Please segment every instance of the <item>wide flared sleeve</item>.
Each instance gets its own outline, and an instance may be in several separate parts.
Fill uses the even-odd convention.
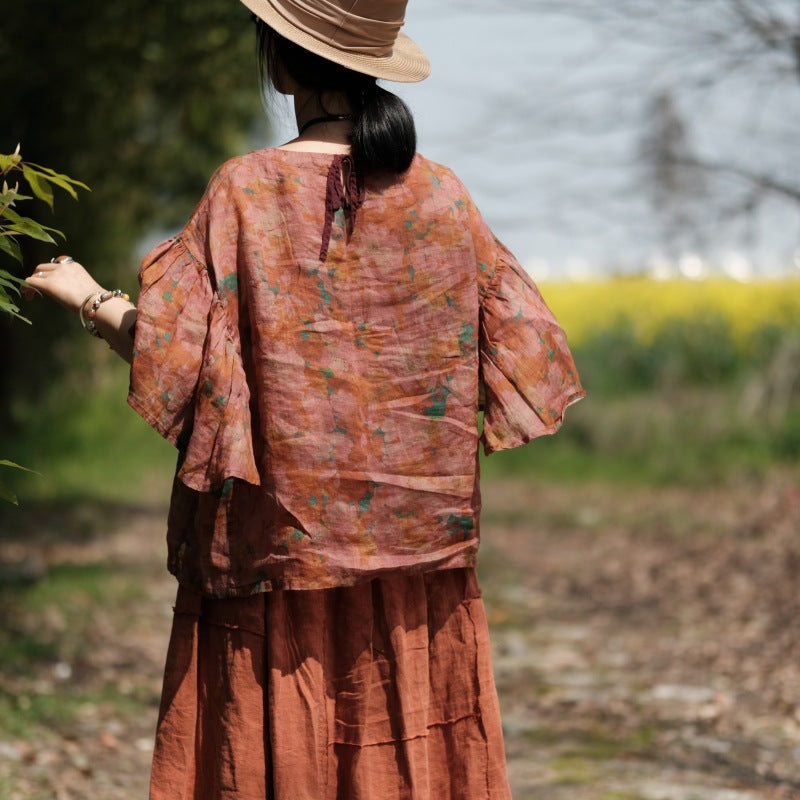
[[[488,273],[482,294],[480,328],[480,366],[484,403],[483,443],[486,454],[519,446],[539,436],[553,433],[560,427],[566,407],[585,396],[563,331],[546,305],[537,287],[513,256],[499,241],[493,240],[493,261],[480,265]]]
[[[216,289],[216,282],[202,257],[202,247],[189,248],[192,236],[171,239],[155,248],[144,260],[140,273],[140,290],[128,403],[160,434],[179,448],[181,456],[177,477],[189,487],[199,491],[218,489],[227,478],[235,477],[256,485],[261,482],[254,457],[249,405],[250,395],[242,360],[238,331],[231,318],[234,312]]]

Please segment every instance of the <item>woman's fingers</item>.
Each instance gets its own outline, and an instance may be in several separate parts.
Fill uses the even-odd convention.
[[[54,299],[72,310],[77,311],[81,303],[91,292],[102,291],[102,287],[97,283],[81,264],[66,256],[60,256],[56,260],[37,265],[32,274],[27,280],[28,285],[34,289]]]
[[[71,264],[78,264],[71,256],[65,255],[61,255],[51,259],[50,262],[39,264],[31,277],[46,277],[48,273],[63,268],[64,265]]]

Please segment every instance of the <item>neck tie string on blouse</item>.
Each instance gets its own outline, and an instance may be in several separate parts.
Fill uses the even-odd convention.
[[[350,232],[354,228],[357,211],[364,202],[365,192],[363,181],[357,172],[351,156],[346,154],[335,156],[328,171],[325,204],[325,218],[319,260],[323,262],[327,259],[333,222],[336,211],[343,209],[347,217],[347,227]]]

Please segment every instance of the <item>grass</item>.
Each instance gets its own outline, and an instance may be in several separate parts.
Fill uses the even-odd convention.
[[[96,626],[98,609],[104,609],[104,613],[123,610],[143,595],[135,575],[129,568],[124,571],[118,567],[104,563],[77,564],[67,562],[54,565],[36,579],[22,586],[6,580],[0,586],[1,618],[3,625],[0,634],[0,672],[23,675],[35,664],[60,660],[78,661],[96,644],[97,635]]]
[[[602,773],[598,766],[590,760],[568,756],[563,756],[552,759],[548,764],[555,776],[554,785],[559,786],[581,786],[595,783]]]
[[[61,562],[53,565],[36,580],[16,583],[5,581],[0,585],[0,688],[0,729],[8,736],[30,739],[49,735],[54,730],[67,727],[82,710],[108,703],[120,712],[133,712],[142,707],[142,699],[125,692],[113,681],[106,679],[93,663],[96,649],[102,648],[110,626],[121,637],[128,623],[133,624],[129,611],[144,594],[135,571],[104,562],[88,563]],[[68,664],[69,673],[58,678],[57,669]]]
[[[597,800],[650,800],[641,794],[636,792],[619,792],[614,791],[610,792],[605,792],[597,796]]]
[[[90,381],[88,390],[74,377],[42,399],[36,408],[16,409],[17,429],[4,443],[4,457],[36,470],[39,475],[6,472],[2,478],[14,487],[22,505],[37,503],[99,501],[136,504],[163,503],[167,500],[177,452],[131,410],[126,403],[128,372],[125,363],[108,362],[101,380]]]
[[[12,797],[19,797],[19,794],[14,791],[18,789],[15,779],[3,777],[0,777],[0,800],[5,800]],[[52,800],[52,792],[45,790],[38,792],[29,795],[25,800]]]
[[[49,569],[45,577],[21,593],[21,600],[24,604],[25,608],[33,612],[40,612],[50,606],[57,606],[65,616],[73,617],[78,616],[83,617],[86,611],[109,602],[124,603],[135,600],[141,596],[141,592],[132,576],[102,562],[88,563],[74,563],[66,562],[54,565]]]
[[[558,751],[547,763],[554,776],[554,784],[560,786],[582,786],[596,782],[598,778],[608,774],[608,763],[614,761],[628,761],[640,758],[648,759],[653,757],[656,742],[654,730],[648,726],[641,726],[630,731],[619,733],[607,731],[600,727],[583,730],[564,730],[540,729],[530,732],[527,738],[535,742],[556,747]],[[627,792],[610,792],[599,796],[608,800],[643,800],[639,794]],[[565,747],[559,747],[564,741],[568,743]]]
[[[710,388],[682,387],[676,389],[632,392],[619,396],[591,395],[569,411],[564,426],[556,436],[540,438],[528,446],[494,454],[482,462],[482,476],[489,480],[521,476],[566,483],[596,483],[654,485],[714,485],[740,475],[764,475],[777,461],[797,461],[800,449],[795,447],[792,432],[798,425],[791,417],[773,427],[740,411],[740,394],[737,385]]]
[[[112,706],[117,713],[139,713],[143,706],[141,699],[122,692],[110,681],[98,689],[90,690],[77,690],[71,685],[54,687],[49,691],[8,692],[0,689],[0,726],[5,736],[35,741],[49,738],[58,731],[70,728],[77,715],[104,705]]]
[[[600,333],[578,335],[575,355],[589,397],[569,410],[564,428],[554,437],[544,437],[529,446],[483,458],[482,473],[486,480],[501,480],[511,475],[566,483],[719,484],[733,476],[765,474],[775,463],[797,463],[800,458],[800,407],[795,396],[788,407],[762,408],[771,395],[775,358],[799,336],[795,328],[759,328],[759,343],[742,344],[742,321],[711,313],[693,322],[666,317],[662,327],[643,335],[634,320],[616,322],[611,310],[592,315],[593,325],[607,325]],[[2,456],[36,470],[39,476],[5,470],[1,477],[12,485],[23,504],[96,502],[163,505],[167,501],[176,455],[174,448],[159,437],[125,403],[128,367],[110,356],[91,365],[90,373],[69,376],[33,406],[15,407],[16,429],[4,443]],[[564,295],[555,294],[568,319],[594,297],[586,287],[573,287]],[[786,290],[769,290],[777,321],[787,315]],[[730,315],[737,307],[725,293],[730,287],[715,287],[720,305]],[[764,397],[763,402],[745,402],[748,397]],[[736,289],[736,304],[742,300],[742,290]],[[0,525],[5,512],[0,505]]]
[[[723,484],[730,476],[765,474],[775,462],[796,462],[800,454],[800,414],[794,413],[776,425],[746,416],[740,409],[740,383],[722,386],[644,390],[615,395],[596,393],[569,410],[563,429],[556,435],[539,439],[527,446],[481,458],[482,477],[488,481],[517,476],[556,482],[665,485],[676,484]],[[19,434],[4,445],[10,458],[38,470],[42,475],[13,474],[10,478],[23,506],[34,504],[91,502],[164,505],[168,498],[176,454],[173,447],[161,439],[125,404],[125,377],[117,375],[82,403],[73,398],[61,404],[48,403],[22,425]],[[0,508],[0,520],[13,511]]]

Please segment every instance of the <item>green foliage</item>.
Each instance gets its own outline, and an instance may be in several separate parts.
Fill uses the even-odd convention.
[[[710,314],[687,323],[681,320],[667,320],[659,329],[649,348],[650,358],[657,361],[659,367],[654,371],[661,383],[700,385],[725,380],[735,375],[740,364],[730,324],[724,317]]]
[[[702,390],[673,389],[668,392],[652,391],[613,396],[591,396],[569,410],[564,426],[555,436],[542,438],[524,447],[492,455],[482,463],[482,476],[488,480],[524,475],[547,482],[655,485],[719,485],[742,476],[766,474],[774,464],[794,462],[786,455],[785,425],[763,426],[743,416],[737,409],[737,396],[731,386]]]
[[[745,474],[765,474],[774,464],[796,464],[800,455],[800,398],[795,398],[789,412],[769,421],[761,417],[762,406],[748,412],[744,400],[750,384],[766,381],[771,361],[769,356],[790,333],[785,332],[760,351],[760,358],[739,355],[734,376],[723,381],[666,378],[654,371],[648,387],[630,385],[633,377],[608,378],[616,367],[617,348],[593,350],[596,363],[584,376],[588,397],[568,410],[563,428],[554,436],[544,437],[527,446],[494,455],[482,461],[482,476],[489,481],[519,475],[544,481],[706,485],[724,483]],[[128,376],[126,366],[102,347],[105,359],[97,368],[98,377],[86,372],[45,392],[35,405],[24,405],[17,410],[18,428],[3,442],[11,457],[24,464],[47,464],[44,478],[20,476],[19,489],[26,498],[26,504],[93,501],[157,505],[166,502],[176,457],[174,448],[155,434],[124,402]],[[0,529],[13,526],[18,510],[9,506],[0,517]],[[595,385],[595,374],[605,376],[606,385]],[[81,389],[84,379],[93,385],[90,393]],[[666,362],[680,361],[680,356],[670,355]]]
[[[573,347],[573,352],[583,382],[594,390],[606,393],[612,393],[634,389],[645,389],[654,385],[659,374],[659,358],[648,348],[641,345],[632,321],[626,317],[619,317],[608,328],[598,331],[579,347]]]
[[[89,663],[103,629],[97,619],[99,607],[124,620],[124,611],[142,599],[141,578],[126,565],[126,570],[107,562],[73,563],[52,564],[38,579],[12,581],[7,574],[0,583],[0,671],[12,681],[26,676],[51,674],[52,666],[57,663],[82,664]],[[109,703],[119,711],[140,708],[145,698],[122,694],[114,681],[96,681],[77,687],[72,683],[44,682],[44,689],[27,685],[21,690],[13,691],[4,686],[0,690],[0,727],[6,734],[40,741],[71,722],[81,709],[102,703]]]
[[[17,498],[13,491],[1,482],[0,483],[0,499],[7,501],[16,505],[18,502]],[[14,462],[4,459],[0,460],[0,461],[0,467],[4,467],[26,472],[33,474],[39,474]]]
[[[788,414],[783,425],[773,433],[772,447],[779,457],[795,463],[800,463],[800,409],[793,409]]]
[[[51,234],[62,235],[59,231],[41,224],[29,217],[20,215],[15,209],[18,202],[32,200],[31,196],[20,193],[18,179],[12,186],[7,182],[12,173],[20,173],[29,186],[34,196],[43,201],[52,209],[54,197],[53,186],[59,187],[68,192],[73,198],[77,198],[76,187],[88,189],[84,184],[49,168],[22,161],[19,143],[12,154],[0,154],[0,178],[2,182],[0,193],[0,251],[8,255],[21,264],[22,260],[19,237],[28,237],[41,241],[55,243]],[[18,319],[28,322],[12,298],[12,294],[19,298],[24,281],[4,270],[0,270],[0,310]],[[0,481],[0,499],[17,504],[16,494]],[[20,465],[8,460],[0,460],[0,466],[30,472]]]
[[[239,3],[198,0],[188,3],[143,3],[126,0],[99,4],[30,0],[5,4],[0,32],[0,63],[14,66],[3,86],[4,129],[0,137],[0,152],[12,150],[17,141],[23,141],[26,158],[36,163],[55,164],[70,175],[77,175],[92,187],[92,193],[59,212],[57,227],[67,235],[70,254],[87,267],[100,283],[120,287],[135,296],[136,266],[135,248],[146,238],[174,229],[187,219],[216,167],[227,158],[250,147],[267,133],[257,76],[254,31],[246,8]],[[4,369],[0,375],[0,426],[20,424],[11,409],[32,404],[77,363],[82,370],[99,358],[102,348],[92,347],[72,317],[51,303],[36,302],[26,310],[34,327],[0,325],[0,336],[5,344]],[[0,252],[0,267],[22,278],[32,266],[55,255],[52,244],[30,241],[21,248],[27,269],[18,268],[11,257]],[[37,220],[51,225],[46,199],[35,199]]]
[[[0,154],[0,177],[2,184],[0,191],[0,250],[22,265],[22,256],[19,237],[29,237],[39,241],[55,243],[52,234],[63,236],[60,231],[42,224],[27,216],[20,215],[15,209],[18,202],[32,200],[32,196],[20,193],[18,179],[13,186],[7,182],[13,173],[20,173],[28,184],[34,196],[47,203],[52,210],[54,197],[53,186],[60,187],[77,199],[75,187],[88,188],[82,183],[46,167],[23,162],[19,144],[12,154]],[[4,270],[0,270],[0,311],[5,312],[16,318],[29,322],[19,311],[9,292],[19,297],[24,280]]]
[[[737,347],[729,326],[723,319],[705,314],[695,320],[666,321],[649,341],[635,335],[632,325],[623,320],[584,341],[574,352],[588,397],[567,412],[564,427],[554,437],[544,437],[529,446],[491,456],[482,467],[487,478],[524,474],[548,479],[578,482],[589,480],[659,484],[715,484],[740,474],[763,474],[775,463],[797,464],[800,451],[800,366],[786,364],[787,347],[799,336],[795,329],[766,326],[755,335],[748,348]],[[785,394],[786,369],[794,369],[794,394]]]
[[[583,347],[578,352],[588,397],[568,410],[563,428],[554,436],[544,437],[524,447],[494,455],[482,461],[482,476],[489,481],[519,475],[544,481],[704,485],[724,483],[744,475],[766,474],[774,464],[796,464],[800,455],[800,397],[795,397],[787,413],[765,420],[761,403],[750,412],[745,401],[750,386],[768,381],[773,356],[792,332],[766,333],[763,342],[748,355],[739,353],[730,377],[710,382],[701,372],[670,367],[670,376],[658,372],[658,364],[683,363],[684,340],[665,335],[661,342],[672,342],[678,352],[650,358],[651,369],[646,386],[636,372],[619,373],[619,337],[609,337],[605,351],[593,340],[591,369],[587,369],[587,355]],[[96,368],[97,376],[86,370],[42,394],[35,405],[23,404],[15,412],[20,425],[3,442],[10,456],[23,464],[47,464],[45,478],[20,476],[19,485],[27,504],[92,501],[157,505],[166,503],[175,461],[175,449],[155,434],[124,403],[128,377],[126,366],[100,347],[104,360]],[[9,506],[0,517],[0,529],[13,526],[18,510]],[[629,354],[630,364],[649,363],[631,344]],[[90,392],[83,390],[84,380],[93,386]],[[721,357],[725,374],[730,369]]]
[[[80,174],[95,190],[82,209],[68,218],[65,230],[81,261],[108,279],[128,259],[131,247],[147,229],[180,224],[196,203],[211,174],[220,162],[244,146],[261,111],[254,55],[254,36],[248,13],[241,4],[202,0],[184,4],[166,3],[144,4],[127,0],[95,6],[51,0],[32,0],[5,7],[0,35],[0,61],[15,65],[14,80],[4,87],[3,99],[12,136],[22,141],[32,158],[62,165],[72,174]]]
[[[43,477],[20,475],[17,481],[18,494],[25,498],[25,506],[53,502],[70,503],[103,501],[120,504],[162,504],[167,501],[176,459],[176,449],[157,434],[124,403],[129,379],[127,365],[105,348],[100,348],[103,360],[97,368],[98,376],[88,372],[65,379],[42,394],[35,405],[23,404],[14,411],[19,424],[4,438],[4,447],[19,463],[43,465]],[[3,513],[0,509],[0,530],[14,525],[21,512],[9,506]],[[82,386],[84,379],[92,384],[91,392],[86,392]]]
[[[591,387],[593,394],[614,395],[665,388],[709,386],[736,381],[770,362],[791,330],[774,324],[764,325],[755,330],[746,348],[739,345],[729,320],[720,314],[709,312],[692,319],[665,319],[650,339],[642,339],[630,317],[618,317],[608,328],[597,331],[572,349],[584,384]]]

